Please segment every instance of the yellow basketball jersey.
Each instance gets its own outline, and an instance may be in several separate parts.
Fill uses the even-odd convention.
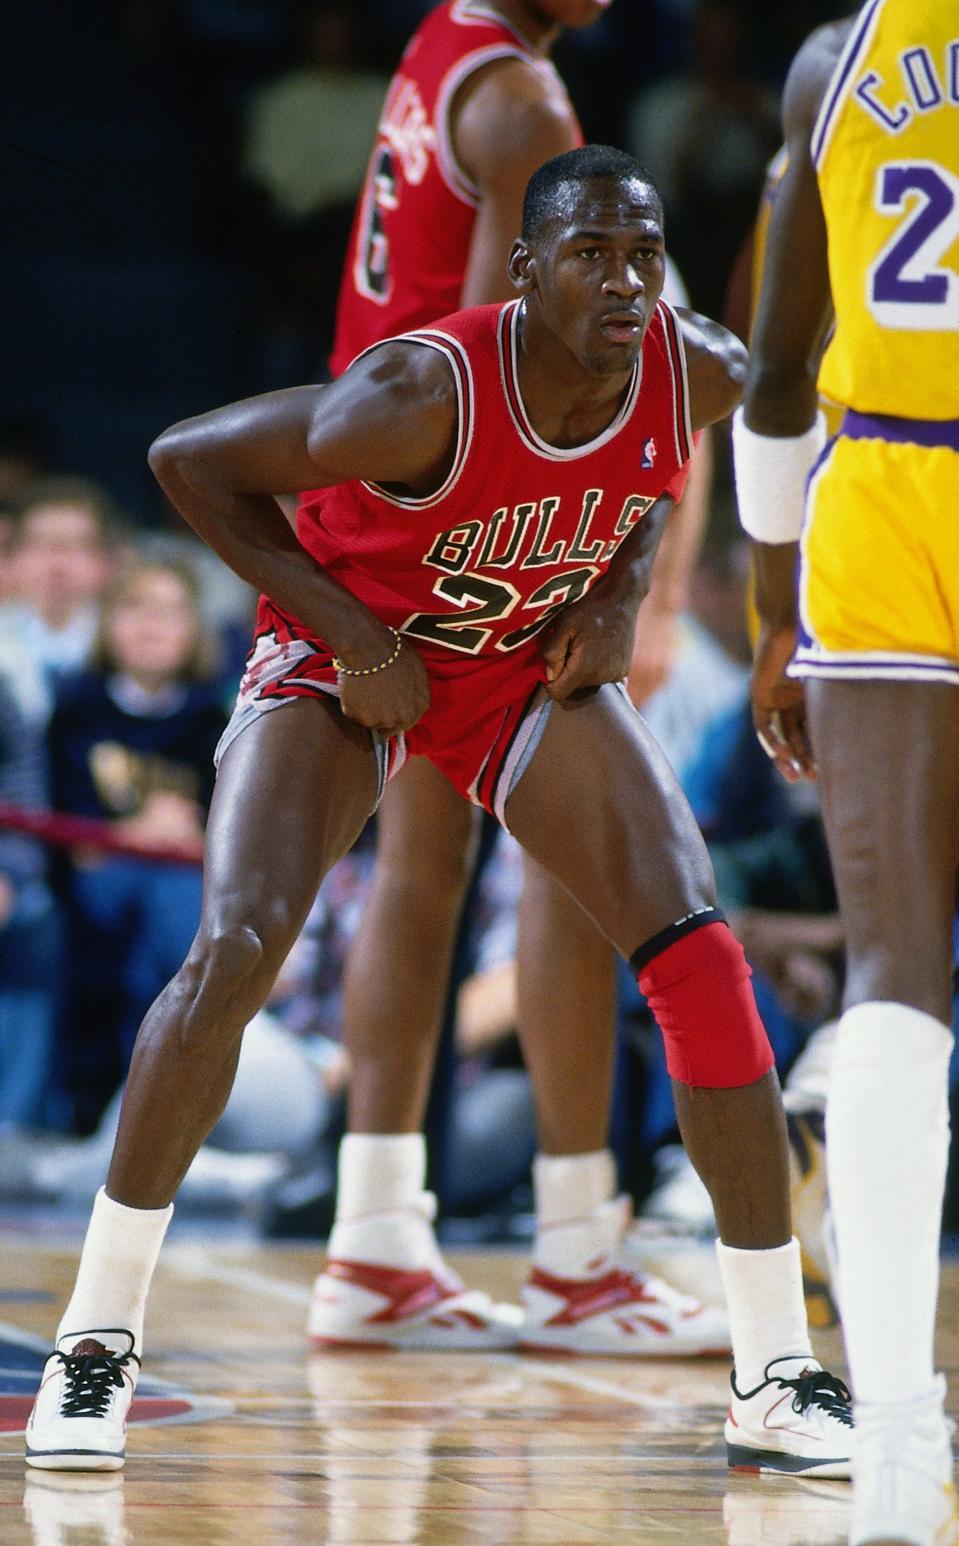
[[[828,232],[829,270],[837,323],[820,368],[820,391],[859,412],[938,420],[959,418],[959,0],[868,0],[859,14],[824,97],[811,144]]]

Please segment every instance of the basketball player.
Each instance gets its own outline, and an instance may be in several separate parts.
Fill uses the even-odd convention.
[[[330,387],[292,389],[226,407],[168,430],[151,449],[151,466],[180,512],[235,571],[263,590],[257,643],[224,741],[207,837],[203,920],[186,962],[147,1015],[135,1048],[107,1185],[98,1195],[79,1271],[26,1433],[29,1463],[55,1469],[115,1468],[123,1463],[123,1424],[140,1362],[145,1296],[181,1178],[228,1096],[243,1028],[264,999],[327,869],[354,841],[387,779],[408,755],[427,757],[460,791],[491,810],[590,914],[633,967],[663,1030],[685,1143],[713,1197],[735,1357],[729,1455],[735,1465],[831,1476],[847,1474],[851,1432],[844,1387],[811,1359],[797,1244],[790,1231],[784,1118],[771,1050],[754,1006],[744,954],[718,913],[706,848],[672,773],[620,686],[632,645],[616,609],[624,572],[649,565],[696,427],[730,413],[740,393],[745,351],[722,327],[659,303],[664,267],[661,203],[634,161],[616,150],[592,146],[552,159],[532,177],[509,267],[520,300],[456,313],[437,326],[373,347]],[[302,492],[298,542],[272,496]]]
[[[619,1250],[629,1214],[615,1198],[615,1169],[606,1145],[613,1067],[615,987],[614,957],[608,943],[565,892],[529,859],[519,920],[520,1031],[534,1090],[542,1152],[533,1166],[538,1223],[532,1275],[524,1290],[525,1314],[463,1284],[441,1257],[434,1233],[422,1129],[441,1024],[455,934],[469,873],[475,812],[427,759],[416,758],[391,785],[379,809],[377,860],[370,893],[344,979],[344,1034],[351,1061],[347,1134],[340,1149],[338,1201],[327,1270],[317,1279],[308,1322],[316,1345],[371,1343],[453,1348],[508,1346],[517,1341],[601,1353],[693,1353],[728,1348],[726,1317],[626,1265]],[[545,159],[582,143],[581,131],[563,85],[546,57],[562,26],[587,27],[608,7],[595,0],[449,0],[432,11],[411,40],[391,85],[355,220],[339,300],[332,369],[339,376],[367,346],[460,308],[510,298],[507,260],[528,178]],[[667,570],[679,568],[690,532],[671,529],[651,601],[671,590]],[[640,597],[623,596],[623,608],[634,613]]]
[[[848,944],[848,977],[827,1108],[827,1167],[839,1258],[839,1298],[859,1420],[851,1541],[857,1546],[944,1546],[955,1541],[957,1520],[943,1382],[933,1365],[940,1220],[948,1144],[947,1071],[951,1046],[951,973],[959,808],[959,377],[954,369],[959,308],[959,17],[936,0],[869,0],[854,19],[814,33],[793,64],[783,102],[789,164],[774,208],[745,409],[734,429],[741,518],[755,541],[762,626],[753,677],[754,720],[762,742],[788,780],[817,775]],[[819,387],[845,409],[839,432],[826,446],[816,421],[817,363]],[[794,576],[802,521],[798,605]]]

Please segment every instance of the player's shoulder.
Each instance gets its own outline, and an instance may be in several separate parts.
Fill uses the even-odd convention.
[[[783,119],[787,132],[799,125],[811,129],[856,21],[855,14],[816,28],[806,39],[797,52],[787,75],[783,95]]]
[[[456,139],[461,149],[469,152],[466,159],[489,161],[500,164],[511,159],[538,164],[578,142],[579,128],[571,102],[557,74],[544,59],[516,54],[486,64],[462,88],[454,107]]]
[[[690,390],[691,414],[694,429],[726,417],[740,401],[744,388],[748,357],[745,345],[730,329],[702,314],[687,308],[676,308],[673,313],[680,328]]]

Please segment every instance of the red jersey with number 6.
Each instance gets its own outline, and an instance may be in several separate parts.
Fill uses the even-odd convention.
[[[624,539],[664,491],[679,494],[691,445],[684,353],[678,322],[670,307],[660,301],[645,334],[640,360],[611,424],[589,444],[557,448],[539,437],[526,411],[518,378],[522,302],[467,309],[406,337],[416,346],[438,350],[446,359],[456,383],[459,404],[457,448],[445,483],[428,497],[406,497],[358,480],[300,495],[298,539],[325,569],[381,619],[414,641],[433,677],[481,680],[483,696],[506,701],[517,692],[517,678],[543,679],[545,673],[537,636],[556,611],[583,595],[605,571]],[[322,643],[264,598],[257,633]]]
[[[331,371],[339,376],[357,354],[376,341],[427,324],[458,309],[480,194],[454,155],[449,116],[457,91],[472,74],[498,59],[519,58],[549,75],[552,90],[562,86],[554,69],[519,33],[478,0],[449,0],[432,11],[411,39],[390,86],[354,224],[339,296]]]

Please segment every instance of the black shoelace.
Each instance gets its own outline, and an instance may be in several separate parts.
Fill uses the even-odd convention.
[[[796,1392],[792,1402],[793,1409],[801,1415],[814,1403],[842,1424],[852,1427],[851,1393],[841,1379],[821,1370],[808,1370],[794,1378],[777,1377],[781,1386],[793,1388]]]
[[[130,1362],[138,1362],[134,1354],[114,1355],[110,1354],[76,1355],[57,1353],[64,1366],[66,1379],[65,1389],[60,1408],[61,1415],[69,1417],[99,1417],[105,1414],[114,1388],[122,1389],[124,1384],[123,1369]]]

